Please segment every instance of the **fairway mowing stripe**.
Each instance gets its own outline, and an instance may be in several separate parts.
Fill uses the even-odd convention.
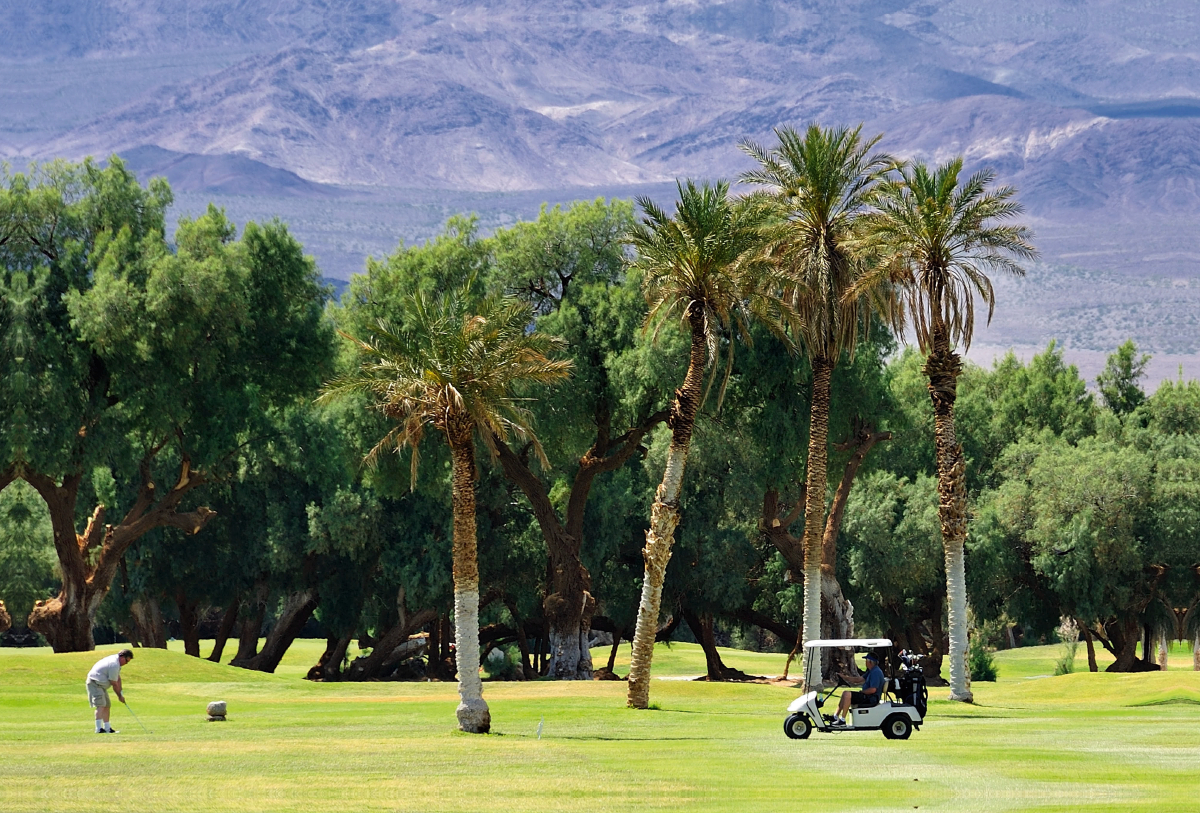
[[[352,810],[356,813],[505,810],[576,813],[583,807],[605,811],[662,810],[811,813],[913,809],[966,813],[1001,811],[1185,811],[1195,809],[1195,771],[1200,762],[1200,709],[1190,703],[1126,707],[1200,689],[1191,674],[1101,675],[1022,681],[1018,675],[1047,671],[1058,648],[1015,651],[1025,660],[1014,678],[977,686],[977,707],[935,700],[926,726],[906,742],[887,741],[877,731],[788,741],[781,730],[786,707],[798,693],[786,687],[682,681],[656,681],[652,698],[663,711],[627,711],[623,683],[486,683],[485,696],[492,705],[496,736],[480,737],[455,731],[455,683],[310,684],[301,671],[263,681],[241,670],[224,671],[250,680],[204,681],[217,669],[173,653],[139,653],[139,665],[158,659],[169,666],[161,683],[145,679],[159,669],[143,669],[133,702],[156,736],[128,732],[109,740],[94,735],[80,685],[42,681],[39,670],[8,670],[8,664],[40,660],[0,651],[0,716],[9,745],[0,786],[0,813],[94,813],[98,798],[120,798],[123,813]],[[677,646],[671,654],[679,674],[704,665],[700,650]],[[204,723],[203,700],[229,700],[230,723]],[[311,663],[325,646],[321,640],[296,657]],[[532,733],[544,716],[543,740]],[[45,663],[68,663],[46,654]]]

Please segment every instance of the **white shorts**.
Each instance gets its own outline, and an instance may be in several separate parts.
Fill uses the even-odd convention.
[[[89,700],[91,707],[96,708],[108,707],[111,705],[107,690],[95,683],[88,681],[86,685]]]

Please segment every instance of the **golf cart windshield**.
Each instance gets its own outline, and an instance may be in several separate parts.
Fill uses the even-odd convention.
[[[875,650],[892,647],[892,640],[879,638],[881,639],[813,639],[804,644],[805,652],[804,664],[805,672],[805,685],[811,688],[820,685],[822,681],[822,650],[829,649],[850,649],[856,652],[860,650]]]

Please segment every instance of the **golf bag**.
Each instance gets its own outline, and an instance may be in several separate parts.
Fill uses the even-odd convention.
[[[900,664],[899,673],[896,679],[896,693],[900,698],[902,702],[915,708],[923,720],[926,715],[928,700],[928,691],[925,677],[920,665],[921,655],[902,650],[899,655]]]

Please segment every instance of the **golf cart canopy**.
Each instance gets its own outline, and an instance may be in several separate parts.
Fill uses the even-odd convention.
[[[805,648],[828,648],[851,647],[880,648],[893,646],[891,639],[816,639],[808,641],[804,644]]]

